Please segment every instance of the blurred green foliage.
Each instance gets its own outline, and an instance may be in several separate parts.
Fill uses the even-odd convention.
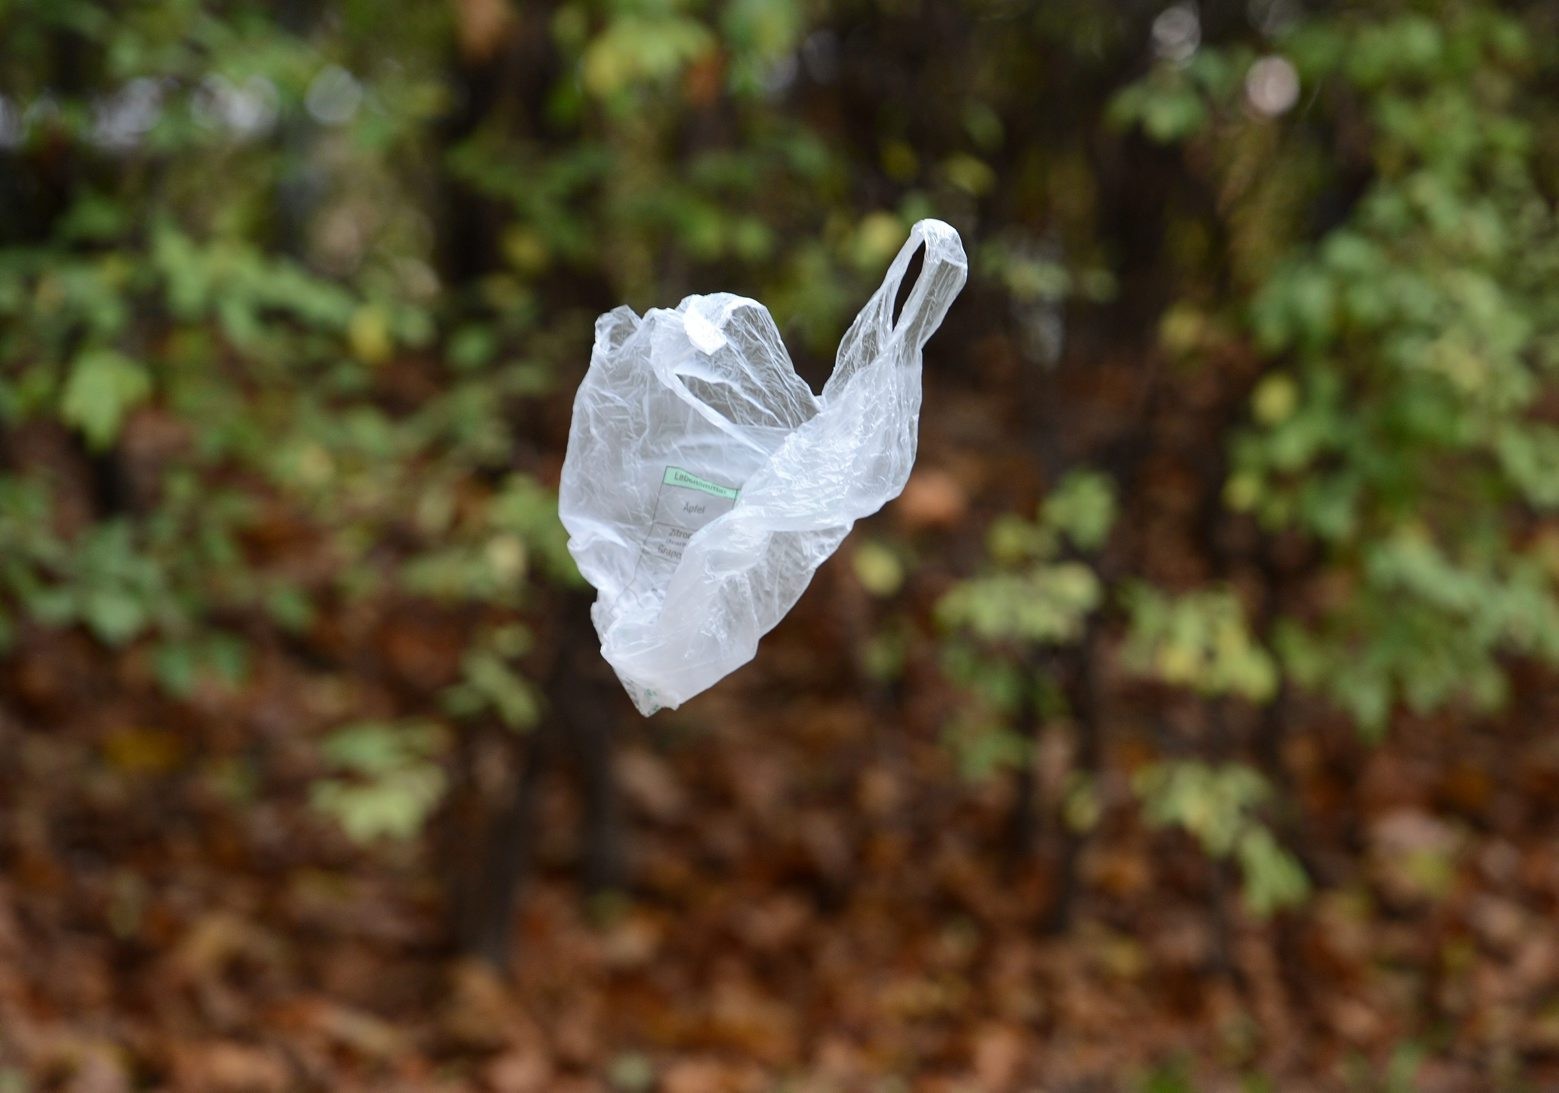
[[[365,842],[379,837],[408,838],[418,833],[445,789],[441,767],[434,761],[441,751],[438,729],[425,723],[389,724],[370,722],[343,726],[325,739],[322,749],[331,773],[311,786],[313,805],[338,819],[348,835]]]
[[[1554,544],[1532,520],[1555,505],[1559,440],[1546,399],[1559,359],[1559,286],[1551,169],[1543,139],[1555,122],[1539,88],[1552,71],[1552,39],[1519,14],[1480,4],[1433,3],[1411,11],[1356,9],[1300,20],[1276,41],[1307,99],[1302,117],[1275,136],[1241,84],[1208,71],[1250,71],[1248,50],[1209,51],[1185,72],[1157,74],[1117,98],[1119,116],[1140,122],[1155,139],[1184,141],[1225,197],[1237,300],[1225,303],[1239,336],[1274,365],[1252,392],[1249,423],[1235,432],[1225,501],[1275,534],[1294,533],[1313,545],[1313,574],[1334,589],[1322,611],[1310,604],[1272,625],[1271,645],[1293,680],[1334,700],[1371,734],[1383,731],[1398,702],[1422,713],[1461,701],[1487,709],[1503,700],[1510,655],[1559,660],[1559,623]],[[1318,233],[1303,212],[1350,168],[1358,191],[1345,211]],[[1155,122],[1157,79],[1185,101],[1182,123]],[[1270,168],[1254,173],[1245,145],[1259,141]],[[1354,166],[1332,151],[1361,141],[1364,162]]]
[[[961,581],[943,596],[937,607],[938,620],[947,633],[942,656],[946,671],[968,689],[971,700],[949,729],[966,775],[979,776],[1032,762],[1031,740],[1013,725],[1019,718],[1042,719],[1064,710],[1066,702],[1056,671],[1039,667],[1039,651],[1078,642],[1088,621],[1102,604],[1102,583],[1092,560],[1106,539],[1116,517],[1114,491],[1107,478],[1095,472],[1077,472],[1062,481],[1030,519],[1010,513],[994,521],[987,537],[990,571]]]
[[[1182,231],[1183,292],[1162,314],[1161,347],[1187,376],[1237,354],[1262,361],[1244,419],[1230,431],[1223,503],[1233,519],[1253,518],[1273,552],[1303,557],[1255,597],[1218,584],[1184,591],[1129,578],[1101,588],[1097,568],[1042,560],[1055,541],[1042,526],[999,520],[989,548],[994,565],[1027,550],[1044,562],[1023,576],[973,577],[944,597],[943,621],[981,641],[983,653],[957,652],[958,674],[983,685],[982,732],[957,735],[981,768],[1034,761],[1026,741],[1010,731],[1024,686],[1055,688],[1045,651],[1077,640],[1079,615],[1107,602],[1120,610],[1120,656],[1128,669],[1214,702],[1291,703],[1296,690],[1330,700],[1371,737],[1384,732],[1398,710],[1495,709],[1508,697],[1510,668],[1520,658],[1559,663],[1559,561],[1550,523],[1559,479],[1552,389],[1559,344],[1552,136],[1558,118],[1542,91],[1559,60],[1544,13],[1477,3],[1429,2],[1404,6],[1363,4],[1308,15],[1296,7],[1260,34],[1242,27],[1225,41],[1175,37],[1176,23],[1155,23],[1160,61],[1111,97],[1108,123],[1182,149],[1187,170],[1216,194],[1216,210]],[[1266,912],[1304,895],[1305,874],[1259,820],[1270,791],[1252,768],[1176,761],[1147,765],[1135,780],[1150,821],[1184,827],[1213,855],[1239,861],[1251,909]],[[1056,578],[1079,594],[1057,607]],[[1013,660],[1024,646],[1041,654]]]
[[[1213,858],[1237,860],[1242,870],[1245,902],[1253,914],[1266,915],[1305,896],[1309,881],[1293,856],[1280,847],[1256,811],[1271,792],[1259,774],[1246,765],[1235,763],[1214,767],[1196,760],[1158,763],[1139,772],[1134,789],[1143,800],[1146,818],[1152,825],[1180,827],[1197,840]]]

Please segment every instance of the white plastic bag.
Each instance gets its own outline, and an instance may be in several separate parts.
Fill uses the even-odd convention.
[[[576,397],[560,492],[560,514],[581,573],[599,592],[592,614],[603,650],[641,714],[676,707],[753,658],[759,638],[780,621],[855,523],[901,493],[915,459],[920,406],[922,350],[966,280],[967,262],[957,231],[938,220],[918,222],[878,288],[842,340],[834,372],[818,396],[797,376],[767,308],[753,300],[725,293],[689,296],[674,310],[652,308],[641,318],[623,306],[599,318],[590,366]],[[893,304],[915,251],[924,245],[924,264],[896,324]]]

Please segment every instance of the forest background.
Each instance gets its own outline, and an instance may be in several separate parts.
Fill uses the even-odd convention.
[[[332,0],[3,0],[0,19],[0,1090],[655,1090],[1540,1089],[1559,1081],[1559,519],[1559,4],[1444,0],[1231,4],[978,0]],[[920,461],[903,497],[860,526],[747,668],[680,710],[640,720],[603,664],[555,509],[570,406],[599,312],[729,289],[768,303],[805,378],[820,387],[841,334],[918,217],[951,221],[969,248],[971,280],[928,350]]]

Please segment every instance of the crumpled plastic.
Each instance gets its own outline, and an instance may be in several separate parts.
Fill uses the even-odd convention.
[[[677,707],[753,658],[759,639],[782,619],[855,523],[901,493],[915,460],[922,393],[922,352],[967,278],[967,260],[957,231],[938,220],[917,222],[882,282],[842,339],[833,373],[819,395],[798,377],[769,310],[755,300],[727,293],[688,296],[674,309],[649,309],[642,318],[622,306],[598,318],[590,366],[576,396],[560,490],[560,514],[578,570],[599,592],[591,613],[606,658],[642,715]],[[923,267],[896,321],[893,306],[914,254],[924,247]]]

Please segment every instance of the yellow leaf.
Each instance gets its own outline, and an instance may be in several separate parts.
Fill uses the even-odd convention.
[[[545,242],[534,230],[523,227],[516,227],[505,232],[503,238],[504,253],[509,262],[520,272],[530,274],[538,273],[546,269],[549,263],[550,255]]]
[[[176,734],[168,730],[131,727],[124,727],[110,732],[103,741],[103,757],[117,771],[133,774],[157,774],[172,769],[182,758],[184,750]]]
[[[857,227],[854,243],[854,256],[857,263],[863,267],[877,268],[895,255],[903,243],[906,232],[899,218],[892,213],[879,211],[867,215]]]
[[[365,363],[372,364],[380,363],[390,355],[393,346],[388,317],[384,311],[375,305],[368,304],[358,308],[351,318],[348,333],[349,341],[354,354]]]
[[[854,571],[863,588],[873,596],[884,597],[893,595],[902,585],[904,577],[903,567],[890,549],[878,543],[869,540],[862,543],[854,554]]]
[[[1253,414],[1258,422],[1267,425],[1276,425],[1291,416],[1298,404],[1298,389],[1292,378],[1283,372],[1266,377],[1257,387],[1252,396]]]

